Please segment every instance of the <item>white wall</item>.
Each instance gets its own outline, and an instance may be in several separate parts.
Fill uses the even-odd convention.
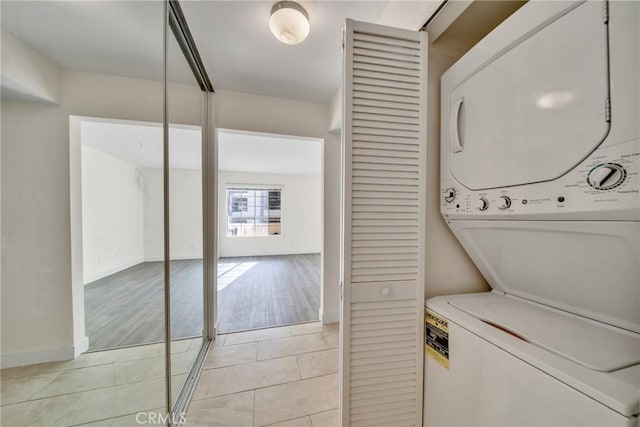
[[[145,261],[159,261],[164,260],[164,193],[162,169],[152,168],[144,168],[141,173],[143,184],[143,251]]]
[[[343,89],[341,86],[336,92],[332,98],[329,104],[329,131],[336,134],[341,134],[342,129],[343,111],[343,100],[344,94]]]
[[[43,55],[23,42],[12,34],[3,30],[1,34],[2,50],[1,82],[3,97],[7,95],[20,99],[49,102],[59,102],[60,94],[60,77],[61,71],[58,66]]]
[[[299,175],[219,171],[218,178],[219,255],[221,257],[272,255],[298,254],[305,253],[320,253],[322,248],[322,236],[321,177],[317,175]],[[234,184],[249,184],[282,186],[281,199],[281,235],[246,237],[227,237],[226,232],[227,219],[228,215],[226,197],[226,187]]]
[[[479,1],[467,2],[458,1],[447,3],[427,28],[430,40],[428,63],[427,184],[426,223],[425,298],[442,295],[488,291],[490,287],[448,227],[440,213],[440,119],[440,81],[442,74],[481,39],[521,6],[525,2],[485,2]]]
[[[85,284],[142,262],[144,258],[143,248],[143,194],[140,168],[136,165],[87,146],[82,146],[82,221],[83,255],[83,280]]]
[[[202,176],[201,170],[177,169],[170,169],[169,174],[170,249],[171,259],[196,259],[203,257]],[[142,172],[144,191],[144,261],[159,261],[164,259],[163,226],[163,177],[161,169],[153,168],[145,168]]]
[[[323,175],[322,190],[324,195],[322,240],[323,254],[322,279],[323,283],[320,313],[320,319],[324,322],[338,322],[340,305],[339,299],[340,229],[340,170],[341,148],[340,136],[329,132],[330,125],[329,110],[327,105],[228,91],[218,90],[215,97],[216,127],[220,128],[318,138],[324,138]]]
[[[428,61],[428,113],[427,136],[427,186],[425,190],[427,194],[426,206],[425,265],[425,298],[441,295],[487,291],[489,287],[481,274],[450,230],[444,220],[440,211],[440,76],[460,57],[460,53],[453,52],[430,46]]]
[[[164,260],[163,186],[162,168],[145,168],[87,146],[82,146],[82,188],[83,276],[85,284],[143,262]],[[170,243],[172,259],[191,259],[202,258],[202,175],[200,170],[170,169],[170,203],[171,227]]]
[[[323,164],[324,173],[323,178],[324,205],[323,210],[323,260],[323,278],[324,284],[320,319],[326,322],[338,322],[340,313],[340,246],[341,242],[340,229],[341,220],[340,213],[342,180],[341,175],[341,169],[342,155],[340,134],[329,134],[325,136]]]
[[[1,121],[2,154],[1,158],[2,256],[1,346],[3,366],[69,359],[82,347],[85,340],[82,271],[82,235],[70,229],[81,229],[80,138],[70,147],[70,136],[74,136],[69,124],[71,115],[154,122],[162,122],[163,88],[160,82],[97,74],[66,71],[61,74],[60,104],[47,104],[3,99]],[[234,92],[216,91],[214,107],[217,127],[271,133],[324,138],[324,174],[323,287],[321,320],[336,321],[339,315],[339,198],[340,154],[340,136],[328,134],[328,106]],[[174,89],[183,93],[172,100],[173,122],[191,125],[200,125],[202,95],[198,88],[176,85]]]
[[[72,228],[81,229],[80,143],[70,128],[71,115],[155,122],[162,122],[163,86],[161,82],[87,73],[67,71],[61,75],[60,104],[47,104],[3,99],[1,114],[2,163],[1,167],[2,245],[2,272],[1,331],[2,365],[6,366],[72,358],[85,343],[82,271],[82,234],[71,232]],[[173,98],[173,122],[191,125],[200,125],[202,96],[198,87],[176,85],[172,90],[181,92],[181,96]]]

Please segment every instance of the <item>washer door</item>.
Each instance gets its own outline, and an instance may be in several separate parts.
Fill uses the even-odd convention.
[[[473,49],[495,48],[496,54],[493,60],[467,72],[455,72],[467,76],[449,95],[443,106],[445,116],[443,123],[449,138],[451,172],[461,184],[470,189],[477,190],[518,185],[555,179],[572,169],[602,143],[608,133],[609,125],[606,111],[609,94],[607,27],[603,12],[606,8],[602,2],[586,2],[557,13],[509,46],[495,46],[505,35],[496,30],[486,44]],[[533,12],[535,7],[545,7],[544,4],[535,5],[521,13]]]

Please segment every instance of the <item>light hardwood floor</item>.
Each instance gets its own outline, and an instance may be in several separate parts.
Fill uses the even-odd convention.
[[[164,340],[164,271],[163,262],[145,262],[91,283],[85,286],[85,325],[91,351],[160,342]],[[203,321],[202,260],[181,260],[171,262],[171,322],[173,339],[183,339],[202,335]]]
[[[219,260],[218,332],[227,332],[292,324],[317,320],[320,303],[320,254],[315,254],[230,258],[224,258]],[[91,351],[158,342],[164,340],[164,295],[163,280],[164,268],[162,262],[146,262],[85,285],[85,313],[86,329]],[[171,319],[173,340],[201,336],[203,324],[202,260],[181,260],[171,262]]]
[[[293,255],[229,258],[219,259],[218,290],[218,331],[222,333],[314,321],[319,319],[320,295],[321,290],[320,275],[320,254]],[[229,280],[233,280],[227,286],[221,289]]]

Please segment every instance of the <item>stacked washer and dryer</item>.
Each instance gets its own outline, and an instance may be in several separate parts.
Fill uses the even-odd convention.
[[[474,47],[442,76],[441,211],[448,225],[491,286],[491,292],[437,297],[426,301],[425,425],[638,425],[640,389],[640,3],[635,1],[528,2]]]

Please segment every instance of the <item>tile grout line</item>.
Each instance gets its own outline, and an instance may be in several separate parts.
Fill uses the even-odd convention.
[[[328,412],[333,411],[338,409],[338,406],[337,406],[334,408],[322,411],[316,412],[307,415],[309,416],[316,415]]]
[[[309,420],[311,427],[313,427],[313,423],[312,416],[329,412],[330,412],[335,410],[339,408],[332,408],[332,409],[316,412],[308,414],[298,417],[291,418],[275,422],[267,425],[261,426],[258,427],[269,427],[280,424],[299,419],[304,418],[309,418]]]
[[[204,367],[202,371],[208,371],[233,367],[268,361],[282,359],[289,357],[294,357],[323,352],[337,350],[339,349],[336,347],[332,347],[328,346],[327,348],[320,349],[299,353],[295,353],[287,355],[278,356],[265,359],[257,359],[254,361],[244,362],[228,365],[216,367],[209,367],[211,368]]]
[[[68,427],[80,427],[88,424],[92,424],[97,422],[101,422],[105,421],[112,420],[112,423],[109,425],[113,425],[113,423],[116,419],[125,417],[140,413],[141,412],[161,411],[162,409],[158,408],[154,408],[152,409],[144,409],[140,411],[133,412],[120,415],[113,417],[109,417],[92,421],[87,422],[87,423],[76,424],[72,424]]]
[[[40,376],[56,374],[60,374],[72,371],[76,371],[82,369],[87,369],[102,366],[112,365],[120,363],[135,362],[142,361],[148,359],[164,358],[164,355],[156,355],[154,356],[120,360],[116,359],[109,362],[99,363],[73,367],[56,371],[40,373],[40,374],[20,376],[15,376],[2,379],[3,375],[0,369],[0,380],[5,381],[35,378]],[[22,367],[6,368],[2,369],[7,369],[24,368],[51,363],[73,362],[84,355],[89,354],[97,354],[102,352],[92,352],[88,353],[84,353],[80,356],[78,358],[67,361],[55,362],[46,362],[41,364],[27,365]],[[172,355],[176,355],[190,352],[186,350],[184,351],[180,351],[172,352]],[[120,349],[114,350],[104,350],[107,351],[115,351]],[[130,348],[137,348],[135,347],[127,347]],[[138,347],[143,347],[143,345]]]
[[[332,347],[327,341],[326,343],[327,347],[325,348],[320,348],[316,350],[304,351],[300,353],[294,353],[289,355],[285,355],[279,356],[263,359],[257,359],[257,361],[264,360],[268,360],[280,358],[298,354],[304,354],[321,351],[338,349],[338,347]],[[240,345],[249,344],[253,344],[254,342],[250,342],[252,343],[248,343],[238,344]],[[256,342],[258,344],[265,341],[258,341],[260,342]],[[232,347],[236,346],[237,345],[233,345]],[[326,337],[325,340],[326,342]]]
[[[258,359],[257,362],[261,362],[265,361],[281,359],[287,357],[297,356],[302,355],[310,354],[323,351],[334,350],[330,348],[323,348],[321,349],[320,349],[298,353],[294,353],[286,355],[278,356],[262,359]]]
[[[330,330],[323,330],[312,332],[296,334],[292,334],[290,330],[290,335],[287,336],[257,339],[255,341],[251,341],[241,342],[233,344],[227,344],[226,339],[222,346],[225,347],[231,346],[251,343],[256,342],[276,340],[308,335],[316,334],[320,333],[323,334],[331,332],[338,332],[339,330],[328,329]],[[274,328],[284,328],[286,327],[291,328],[291,326],[280,326]],[[241,332],[235,332],[239,334],[247,332],[248,333],[253,331],[245,331]],[[236,333],[230,333],[226,334],[220,334],[226,336],[235,334]],[[258,329],[254,331],[263,330],[264,329]]]
[[[194,397],[191,401],[199,401],[218,398],[220,397],[249,392],[250,391],[256,391],[261,390],[272,387],[280,386],[293,383],[305,381],[312,380],[324,377],[328,377],[334,375],[338,375],[338,373],[333,373],[320,375],[313,377],[305,378],[277,383],[272,384],[251,389],[240,390],[233,392],[220,395],[210,396],[205,397],[197,399]]]
[[[300,361],[299,363],[298,355],[295,355],[296,363],[298,374],[299,380],[302,380],[303,378],[300,366]]]
[[[129,386],[143,383],[156,381],[163,378],[161,375],[157,377],[149,378],[136,381],[117,384],[102,387],[98,387],[86,389],[64,393],[41,397],[35,398],[32,397],[27,400],[5,404],[0,405],[0,408],[5,408],[14,405],[22,404],[50,399],[60,398],[61,397],[74,395],[82,393],[86,393],[101,390],[103,390],[125,386]],[[185,375],[188,373],[179,373],[172,376],[180,376]],[[68,371],[62,371],[63,373]]]
[[[265,331],[277,329],[287,329],[290,334],[281,337],[265,338],[258,338],[254,340],[250,341],[237,343],[238,344],[245,344],[250,342],[254,342],[263,341],[271,339],[286,338],[293,336],[291,332],[291,326],[288,325],[276,326],[266,328],[252,329],[245,331],[231,332],[217,335],[226,337],[238,334],[243,334],[258,333],[261,331]],[[226,344],[226,338],[225,340],[225,346]]]
[[[272,423],[262,426],[258,426],[261,427],[271,427],[280,424],[289,422],[295,420],[305,418],[309,418],[309,423],[312,424],[312,422],[310,418],[310,415],[302,415],[304,416],[296,417],[280,421],[274,422],[276,423]]]
[[[255,426],[255,411],[256,393],[256,389],[253,389],[253,398],[252,417],[252,426],[256,427]]]

